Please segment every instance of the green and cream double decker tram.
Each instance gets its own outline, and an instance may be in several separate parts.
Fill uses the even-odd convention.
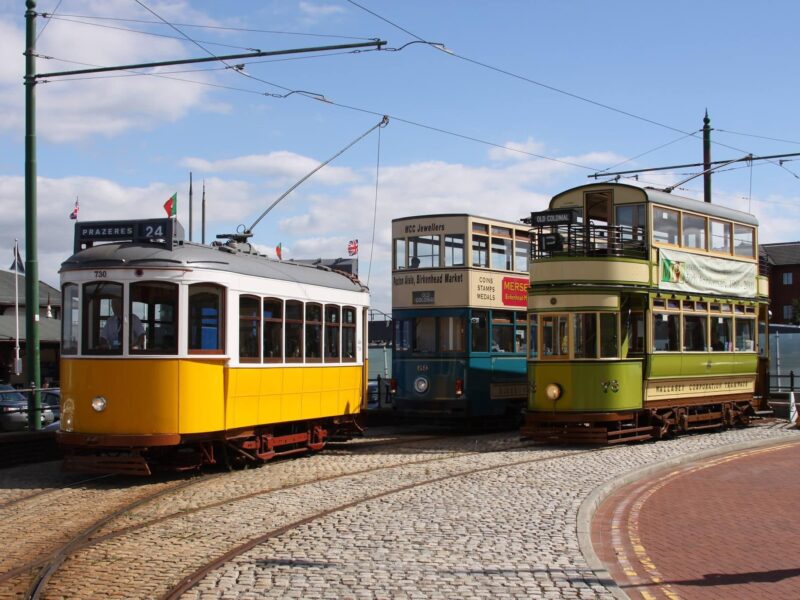
[[[553,197],[547,211],[532,214],[531,285],[529,289],[529,394],[523,436],[545,441],[612,443],[664,437],[675,433],[747,424],[757,405],[756,384],[759,360],[758,331],[767,321],[768,286],[766,276],[759,273],[756,219],[750,214],[648,188],[619,184],[591,184],[567,190]]]
[[[407,217],[393,220],[392,312],[394,329],[392,372],[393,403],[399,414],[449,421],[507,422],[519,426],[527,395],[526,372],[526,313],[530,239],[527,225],[463,214],[439,214]]]

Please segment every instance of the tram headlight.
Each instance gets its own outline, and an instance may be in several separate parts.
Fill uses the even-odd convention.
[[[552,401],[556,401],[562,396],[563,392],[561,386],[555,383],[549,383],[545,389],[545,393],[548,399]]]
[[[104,411],[107,405],[107,400],[102,396],[97,396],[92,399],[91,403],[92,407],[96,412],[100,412]]]
[[[424,377],[418,377],[414,382],[414,388],[416,392],[421,394],[426,392],[429,388],[429,384],[428,380]]]

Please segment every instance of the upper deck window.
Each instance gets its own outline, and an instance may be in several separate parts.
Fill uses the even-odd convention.
[[[138,282],[130,285],[130,305],[129,340],[130,350],[135,353],[177,354],[178,348],[177,338],[178,308],[178,285],[167,282]],[[141,323],[137,327],[137,320]]]
[[[488,247],[489,240],[488,236],[473,234],[472,237],[472,265],[476,267],[484,267],[488,268],[489,264]]]
[[[189,286],[189,351],[196,353],[224,353],[224,288],[214,284],[201,283]]]
[[[399,270],[407,268],[406,259],[406,242],[405,238],[395,238],[394,259],[395,263],[394,265],[395,269]]]
[[[530,237],[528,232],[516,231],[515,236],[515,244],[514,271],[527,273],[529,269],[528,262],[530,251]]]
[[[679,214],[677,211],[655,206],[653,208],[653,238],[655,242],[669,244],[677,245],[679,240]]]
[[[706,249],[706,227],[707,219],[701,216],[690,214],[684,214],[682,221],[682,245],[687,248]]]
[[[719,221],[712,219],[711,222],[711,250],[714,252],[729,254],[731,253],[731,222]]]
[[[83,340],[82,345],[84,354],[121,354],[123,333],[122,328],[124,322],[123,313],[123,284],[108,282],[88,283],[83,288]]]
[[[511,270],[512,266],[512,241],[510,238],[496,237],[492,237],[491,242],[491,266],[493,269],[506,270]]]
[[[646,204],[624,204],[615,207],[615,223],[617,227],[619,239],[623,244],[633,242],[640,243],[644,241],[646,228]]]
[[[755,256],[754,252],[755,248],[755,228],[746,225],[734,224],[734,230],[733,234],[734,242],[734,255],[753,258]]]
[[[465,261],[464,234],[449,234],[444,237],[445,266],[448,267],[461,266],[465,266]]]
[[[436,235],[428,235],[409,238],[409,268],[438,268],[440,265],[440,236]]]

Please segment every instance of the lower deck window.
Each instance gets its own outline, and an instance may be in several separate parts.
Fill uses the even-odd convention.
[[[130,350],[135,353],[176,354],[178,349],[177,340],[178,326],[178,285],[166,282],[137,282],[130,286],[130,327],[129,338]]]
[[[680,317],[678,314],[658,313],[654,313],[653,322],[653,351],[669,351],[673,352],[680,351],[679,338],[679,327]]]
[[[705,315],[700,316],[696,315],[684,315],[684,328],[683,332],[684,338],[684,351],[706,351],[707,347],[706,342],[707,338],[706,331],[706,325],[707,319]]]
[[[189,286],[189,351],[201,353],[224,353],[224,288],[218,285],[202,283]]]

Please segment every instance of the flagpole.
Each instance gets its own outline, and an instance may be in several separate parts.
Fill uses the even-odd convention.
[[[15,238],[14,255],[15,291],[15,344],[14,374],[18,376],[21,374],[21,368],[19,335],[19,294],[18,277],[19,267],[17,257],[19,256],[18,243],[18,239]]]

